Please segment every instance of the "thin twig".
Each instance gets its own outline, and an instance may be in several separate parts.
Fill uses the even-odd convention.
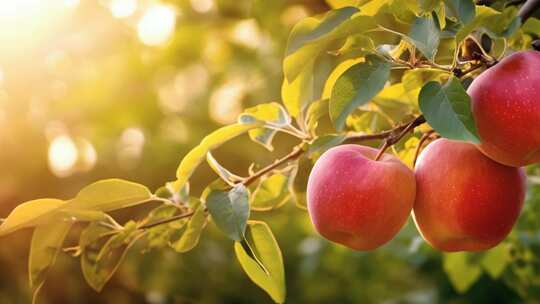
[[[138,229],[143,230],[145,230],[153,227],[172,222],[185,218],[191,217],[195,212],[191,211],[186,213],[176,215],[171,217],[160,220],[150,223],[143,225],[138,227]]]
[[[413,167],[415,166],[420,152],[425,142],[431,138],[431,136],[435,131],[433,130],[427,131],[429,132],[424,133],[420,140],[416,149],[413,161]]]
[[[540,8],[540,0],[529,0],[525,2],[525,3],[520,9],[518,13],[518,15],[521,19],[522,23],[524,23],[527,19],[533,15],[538,8]]]
[[[386,150],[387,148],[400,141],[407,133],[411,131],[416,127],[426,122],[426,121],[423,115],[420,115],[413,120],[408,123],[400,130],[394,131],[391,135],[386,138],[375,159],[376,161],[380,159]]]

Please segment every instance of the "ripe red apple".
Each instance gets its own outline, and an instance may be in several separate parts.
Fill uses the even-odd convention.
[[[475,251],[488,249],[497,245],[508,235],[517,219],[522,208],[526,189],[524,169],[502,165],[492,160],[480,152],[473,144],[445,139],[438,139],[427,146],[418,159],[415,171],[417,191],[413,213],[416,224],[424,239],[434,247],[444,251]]]
[[[392,155],[384,154],[379,161],[375,161],[378,150],[368,147],[356,145],[342,145],[331,149],[324,153],[317,161],[310,174],[307,187],[308,210],[313,224],[318,232],[327,239],[346,246],[356,250],[369,250],[374,249],[384,244],[394,237],[406,221],[411,211],[414,201],[416,185],[412,171]]]
[[[468,93],[472,99],[472,110],[481,141],[479,147],[487,156],[500,163],[517,167],[540,162],[540,51],[524,51],[510,55],[494,66],[487,70],[474,80],[468,89]]]

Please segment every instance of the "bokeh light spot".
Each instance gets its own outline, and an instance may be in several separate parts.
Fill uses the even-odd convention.
[[[142,43],[151,46],[157,46],[166,43],[172,36],[176,22],[176,13],[171,7],[164,5],[155,5],[157,6],[150,7],[144,14],[139,21],[137,26],[138,36]]]

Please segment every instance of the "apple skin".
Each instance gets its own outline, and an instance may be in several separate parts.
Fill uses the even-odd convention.
[[[413,210],[413,216],[418,229],[425,240],[435,248],[444,251],[478,251],[492,248],[502,241],[511,230],[519,215],[523,205],[526,189],[525,175],[522,168],[505,166],[490,159],[480,152],[473,144],[445,139],[438,139],[427,146],[422,152],[417,161],[415,172],[417,187],[416,201]]]
[[[468,93],[472,100],[472,109],[481,142],[479,146],[480,150],[495,161],[511,166],[518,167],[540,162],[540,51],[524,51],[510,55],[494,66],[484,72],[474,80],[468,89]]]
[[[389,154],[384,154],[378,162],[374,160],[378,150],[370,147],[355,145],[341,145],[326,151],[317,161],[310,174],[307,187],[307,198],[309,215],[314,226],[321,235],[329,240],[356,250],[372,250],[384,244],[394,237],[405,223],[412,209],[414,202],[416,186],[413,172],[397,158]]]

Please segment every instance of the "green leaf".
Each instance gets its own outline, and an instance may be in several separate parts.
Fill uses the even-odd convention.
[[[250,221],[246,233],[246,241],[256,258],[251,257],[240,242],[235,242],[234,246],[236,255],[242,267],[252,281],[268,293],[276,303],[284,303],[286,294],[285,281],[285,275],[282,255],[277,242],[274,237],[270,229],[266,223],[257,221]],[[260,267],[259,262],[263,265],[264,269]]]
[[[176,176],[177,180],[170,184],[175,193],[181,190],[184,186],[199,164],[205,159],[207,152],[218,147],[224,143],[250,130],[260,126],[260,123],[256,123],[252,124],[235,124],[223,127],[206,136],[199,145],[192,149],[182,160],[176,172]]]
[[[57,256],[68,233],[73,223],[69,221],[64,221],[59,217],[57,221],[36,226],[32,238],[29,256],[29,275],[30,285],[33,291],[33,303],[35,303],[37,295],[45,280],[49,270],[54,265]]]
[[[249,124],[257,122],[262,122],[270,124],[275,126],[282,127],[290,124],[291,120],[285,109],[279,104],[275,102],[261,104],[247,109],[239,116],[238,123],[245,123]]]
[[[307,152],[309,157],[315,160],[317,159],[327,150],[342,143],[346,138],[346,136],[341,134],[330,134],[319,137],[310,144]]]
[[[307,112],[306,119],[306,123],[307,129],[311,131],[311,132],[315,132],[318,125],[320,119],[328,115],[329,107],[329,99],[322,99],[314,102],[309,105]]]
[[[475,18],[476,8],[473,0],[445,0],[446,14],[449,18],[454,19],[462,24],[466,24],[470,22]]]
[[[213,156],[210,151],[207,154],[207,161],[209,165],[219,176],[221,178],[225,181],[229,182],[233,182],[236,181],[243,179],[241,177],[232,173],[221,165]]]
[[[441,136],[451,139],[479,143],[479,141],[473,116],[470,107],[470,98],[457,78],[451,77],[443,87],[437,82],[432,81],[425,84],[420,93],[419,98],[420,108],[424,115],[429,125],[435,129]]]
[[[330,116],[337,130],[342,130],[345,124],[347,116],[351,113],[358,107],[368,102],[382,90],[390,75],[390,64],[374,55],[367,55],[366,61],[355,65],[351,67],[340,76],[333,87],[329,105],[329,110]]]
[[[128,251],[143,234],[141,231],[136,229],[136,223],[132,221],[127,223],[122,231],[112,236],[103,244],[99,240],[103,238],[103,234],[108,230],[101,229],[99,224],[90,224],[81,234],[80,245],[82,250],[81,257],[81,266],[84,278],[93,289],[100,292],[105,285],[116,271]]]
[[[291,32],[288,42],[286,54],[283,64],[284,75],[288,82],[293,82],[307,66],[312,65],[321,53],[326,50],[338,48],[345,38],[352,34],[359,34],[377,27],[375,20],[370,16],[357,15],[358,9],[351,7],[345,7],[340,9],[330,11],[320,19],[313,17],[307,18],[297,23]]]
[[[38,199],[36,200],[29,201],[19,205],[12,211],[0,226],[0,237],[22,228],[31,227],[45,222],[59,210],[67,202],[56,199]]]
[[[502,13],[492,8],[484,6],[476,6],[476,11],[475,18],[458,31],[456,35],[456,42],[459,43],[464,40],[467,36],[475,30],[481,29],[491,36],[496,38],[503,37],[509,37],[518,29],[521,23],[520,19],[517,15],[518,10],[514,7],[507,7]]]
[[[327,4],[333,9],[336,9],[351,6],[357,6],[360,1],[358,0],[326,0]]]
[[[306,193],[307,189],[307,184],[310,172],[312,168],[312,162],[306,157],[300,157],[295,164],[294,169],[291,173],[291,182],[289,186],[289,190],[291,193],[291,197],[298,208],[305,210],[307,209],[307,198]]]
[[[426,16],[417,17],[412,25],[410,32],[408,36],[410,41],[428,60],[433,61],[435,56],[436,55],[440,40],[440,30],[438,22],[434,18],[430,15]]]
[[[305,67],[293,81],[290,81],[284,78],[281,90],[281,94],[283,102],[289,114],[294,117],[298,117],[312,100],[314,95],[313,88],[313,62]]]
[[[246,109],[239,117],[238,122],[241,123],[254,123],[259,122],[264,123],[265,126],[251,130],[249,130],[249,135],[252,140],[262,145],[272,152],[273,148],[271,142],[277,131],[271,128],[278,128],[286,126],[290,124],[291,120],[286,110],[278,103],[273,102],[271,103],[261,104],[251,108]]]
[[[133,206],[144,202],[148,200],[152,197],[152,194],[148,188],[142,185],[129,181],[118,179],[106,179],[91,184],[82,189],[75,198],[69,201],[64,208],[65,210],[75,209],[79,209],[105,211],[109,211]]]
[[[244,185],[240,184],[228,191],[216,190],[210,190],[205,199],[206,205],[211,215],[213,220],[220,229],[232,240],[239,241],[243,238],[245,232],[247,220],[248,220],[250,211],[249,206],[249,194]]]
[[[251,197],[251,209],[259,211],[265,211],[274,209],[279,207],[286,203],[290,198],[289,187],[292,168],[286,168],[286,169],[278,171],[273,174],[262,179]]]
[[[502,274],[511,260],[510,252],[508,246],[503,243],[485,252],[481,260],[481,264],[485,271],[494,279],[498,279]]]
[[[482,269],[479,265],[468,262],[468,254],[464,252],[460,252],[456,253],[445,254],[443,257],[443,267],[456,291],[463,293],[467,291],[480,277],[482,273]]]
[[[166,224],[159,225],[146,230],[145,239],[148,243],[147,247],[152,248],[161,248],[168,245],[172,238],[177,234],[178,234],[182,227],[187,223],[188,219],[179,219],[179,220]],[[177,206],[165,204],[152,210],[146,218],[145,223],[153,223],[174,216],[181,209]]]
[[[183,253],[189,251],[195,247],[198,243],[202,232],[207,222],[207,216],[204,205],[198,200],[193,201],[196,202],[192,208],[194,209],[194,213],[189,220],[189,221],[185,230],[179,239],[171,243],[170,245],[176,252]]]
[[[286,54],[289,55],[308,43],[315,41],[329,34],[345,21],[349,19],[353,15],[359,11],[359,9],[354,7],[343,7],[343,8],[332,10],[325,14],[322,18],[318,19],[314,17],[307,18],[297,23],[292,30],[289,37],[286,50]]]

